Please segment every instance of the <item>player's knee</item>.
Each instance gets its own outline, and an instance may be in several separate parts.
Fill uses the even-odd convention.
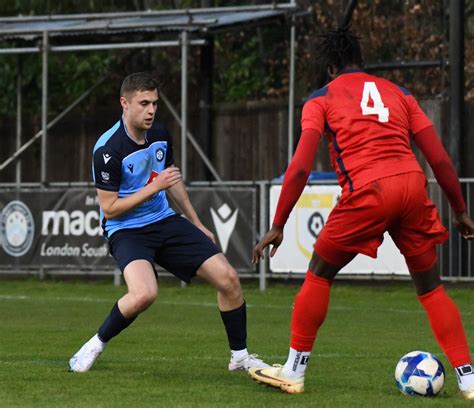
[[[315,252],[313,252],[312,258],[310,262],[309,269],[313,274],[320,277],[331,281],[334,279],[338,272],[342,267],[335,264],[333,264],[328,261],[324,259]],[[349,262],[353,257],[351,253],[352,258],[347,261],[345,259],[341,261],[342,266],[343,265]]]
[[[433,268],[437,261],[437,257],[436,248],[433,246],[426,251],[422,253],[415,256],[405,256],[406,263],[410,272],[422,272],[427,271]]]
[[[430,292],[441,284],[441,279],[436,267],[436,261],[437,259],[435,246],[423,253],[412,257],[405,257],[411,276],[416,288],[417,295],[420,296]]]
[[[145,290],[134,294],[135,307],[138,311],[142,311],[148,308],[156,299],[157,295],[157,291],[151,290]]]
[[[235,269],[231,265],[226,265],[223,270],[219,283],[218,288],[219,292],[229,297],[237,297],[241,295],[241,289],[239,277]]]

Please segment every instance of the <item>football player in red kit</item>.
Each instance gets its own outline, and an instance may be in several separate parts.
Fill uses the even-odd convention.
[[[420,301],[426,312],[436,339],[456,373],[460,390],[465,398],[474,400],[474,372],[467,342],[458,308],[444,290],[436,265],[437,258],[435,246],[444,242],[449,235],[441,223],[436,208],[426,194],[426,178],[410,146],[412,140],[425,156],[452,208],[454,224],[465,239],[474,239],[474,224],[467,214],[461,188],[452,162],[442,145],[431,122],[422,111],[409,91],[387,80],[365,73],[358,38],[345,27],[323,36],[321,50],[331,82],[311,95],[303,107],[301,123],[302,132],[295,154],[286,172],[272,227],[256,246],[253,255],[253,263],[260,262],[265,247],[272,245],[270,256],[274,255],[283,238],[283,228],[308,179],[322,133],[328,137],[332,164],[337,172],[342,191],[341,199],[331,213],[315,245],[312,259],[302,287],[295,300],[291,324],[290,349],[287,362],[282,366],[251,370],[250,375],[260,382],[279,388],[288,393],[301,393],[304,389],[304,374],[318,330],[325,320],[329,302],[331,283],[336,274],[359,253],[375,258],[384,233],[388,232],[405,258]]]

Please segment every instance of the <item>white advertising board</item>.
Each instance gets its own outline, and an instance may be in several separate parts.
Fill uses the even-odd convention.
[[[306,272],[312,255],[314,244],[341,192],[341,187],[334,185],[318,185],[316,186],[306,186],[294,208],[285,226],[284,233],[284,239],[275,256],[270,259],[270,271],[277,272]],[[343,274],[394,274],[407,275],[408,271],[405,260],[389,235],[385,233],[383,244],[379,247],[377,259],[360,254],[339,272]],[[270,218],[269,223],[272,224],[282,185],[275,185],[270,188],[269,212]]]

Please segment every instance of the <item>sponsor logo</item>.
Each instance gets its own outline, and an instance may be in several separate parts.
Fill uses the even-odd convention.
[[[236,223],[238,214],[238,208],[233,213],[228,205],[225,202],[216,212],[212,207],[210,210],[211,214],[216,230],[217,234],[223,253],[226,253],[231,235],[235,228]]]
[[[104,257],[108,256],[109,252],[107,244],[103,244],[98,247],[94,247],[87,243],[82,244],[82,246],[78,246],[70,245],[67,241],[64,245],[58,246],[49,246],[48,247],[46,243],[42,243],[40,250],[40,255],[43,257],[78,257],[95,258]]]
[[[309,358],[311,356],[305,355],[307,356],[302,356],[300,364],[302,365],[306,365],[308,364]]]
[[[150,184],[159,174],[159,173],[153,170],[151,173],[149,178],[147,182],[146,181],[146,185]]]
[[[0,229],[1,245],[7,254],[18,258],[28,252],[32,244],[34,236],[34,221],[30,210],[23,202],[15,200],[7,204],[4,208],[1,214]]]
[[[110,180],[110,174],[107,172],[102,171],[101,174],[102,181],[105,183],[108,183]]]
[[[459,376],[469,375],[474,373],[473,369],[471,365],[463,365],[465,366],[457,367],[456,370]]]
[[[58,211],[43,211],[42,216],[42,225],[41,236],[55,236],[59,235],[70,236],[80,236],[84,234],[91,236],[96,236],[101,235],[102,231],[99,220],[99,215],[98,211],[92,210],[85,213],[79,210],[75,210],[70,213],[64,210]]]
[[[129,165],[127,166],[131,173],[133,174],[134,165],[133,163],[129,163],[131,164],[127,164]]]
[[[104,163],[107,164],[108,162],[111,158],[111,157],[108,153],[104,153],[103,155]]]
[[[294,363],[292,369],[294,371],[296,371],[301,358],[301,352],[297,352],[295,358]]]
[[[92,196],[87,195],[85,201],[85,205],[88,206],[98,206],[99,204],[98,195]]]
[[[163,160],[164,156],[164,150],[162,148],[158,148],[156,151],[155,155],[158,162],[161,162]]]

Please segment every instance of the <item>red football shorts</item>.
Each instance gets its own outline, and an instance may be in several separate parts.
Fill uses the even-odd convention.
[[[342,266],[354,257],[354,253],[361,253],[376,258],[378,247],[382,244],[384,232],[388,231],[396,245],[405,257],[413,257],[424,253],[436,245],[444,242],[448,237],[448,232],[441,223],[436,207],[427,196],[425,174],[417,172],[409,172],[377,180],[351,193],[344,191],[338,203],[331,213],[315,245],[315,251],[323,259],[335,265]]]

